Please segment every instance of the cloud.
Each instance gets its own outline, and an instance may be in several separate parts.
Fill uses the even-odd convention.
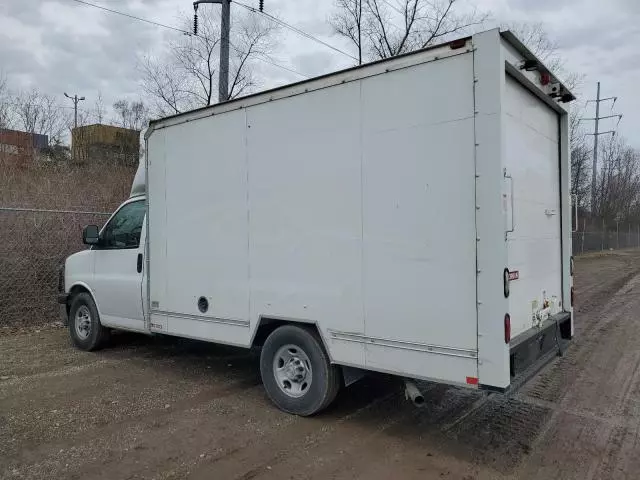
[[[292,63],[298,71],[303,72],[310,76],[317,76],[342,68],[337,65],[335,54],[325,52],[314,52],[312,53],[303,53],[296,55],[292,58]]]
[[[508,3],[512,8],[528,12],[529,14],[541,12],[557,11],[562,8],[572,8],[579,4],[581,0],[512,0]]]
[[[178,38],[179,33],[113,14],[69,0],[0,0],[0,68],[13,88],[36,86],[47,93],[60,96],[60,103],[67,103],[61,92],[76,93],[87,97],[86,108],[90,107],[101,90],[107,106],[120,97],[137,98],[141,93],[137,61],[144,54],[162,51],[169,40]],[[620,98],[616,108],[626,116],[620,129],[640,148],[640,133],[633,127],[640,123],[639,97],[636,92],[640,77],[640,61],[634,50],[640,39],[640,0],[467,0],[467,6],[474,5],[481,11],[492,11],[497,23],[540,22],[557,42],[570,70],[585,75],[584,91],[590,93],[598,80],[603,81],[603,90]],[[309,75],[316,75],[351,66],[353,60],[284,28],[280,34],[280,47],[271,57],[277,63]],[[353,47],[333,33],[327,20],[335,7],[331,0],[268,0],[264,5],[270,13],[349,53]],[[191,3],[180,0],[89,0],[93,3],[181,28],[179,12],[192,15]],[[263,62],[254,61],[257,76],[261,77],[260,88],[267,88],[299,80],[299,76]],[[248,14],[241,6],[232,4],[232,15]],[[206,5],[201,8],[220,8],[216,5]]]

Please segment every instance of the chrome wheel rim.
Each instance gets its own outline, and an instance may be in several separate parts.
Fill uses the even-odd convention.
[[[87,306],[83,305],[77,309],[75,314],[74,321],[76,333],[78,337],[83,340],[89,337],[91,330],[91,314]]]
[[[307,354],[298,345],[289,344],[283,346],[276,352],[273,362],[273,371],[276,382],[283,393],[292,398],[298,398],[307,393],[311,386],[312,380],[312,372],[311,363]]]

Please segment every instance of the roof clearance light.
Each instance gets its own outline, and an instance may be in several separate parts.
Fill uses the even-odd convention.
[[[463,39],[454,40],[449,43],[449,47],[452,49],[458,49],[462,48],[466,46],[467,41],[464,37]]]
[[[537,61],[535,60],[526,60],[521,67],[521,69],[523,69],[527,71],[534,71],[539,69],[539,65]]]
[[[541,85],[545,86],[549,84],[551,80],[550,75],[549,73],[545,72],[546,73],[541,73],[540,80]]]

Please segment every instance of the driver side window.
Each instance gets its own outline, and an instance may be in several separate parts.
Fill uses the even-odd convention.
[[[144,200],[129,203],[122,207],[113,217],[103,230],[102,235],[101,248],[106,249],[119,249],[138,248],[140,241],[143,221],[146,212]]]

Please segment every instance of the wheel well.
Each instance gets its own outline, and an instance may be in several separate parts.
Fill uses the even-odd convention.
[[[294,325],[306,328],[316,333],[321,340],[326,350],[326,346],[317,326],[315,323],[299,322],[300,321],[291,320],[275,319],[266,317],[262,317],[259,323],[251,345],[253,347],[262,347],[270,334],[279,327],[285,325]]]
[[[66,305],[67,314],[69,314],[71,305],[71,302],[74,296],[80,293],[86,293],[90,295],[91,295],[90,291],[85,287],[81,285],[75,285],[70,289],[69,294],[69,296]]]

